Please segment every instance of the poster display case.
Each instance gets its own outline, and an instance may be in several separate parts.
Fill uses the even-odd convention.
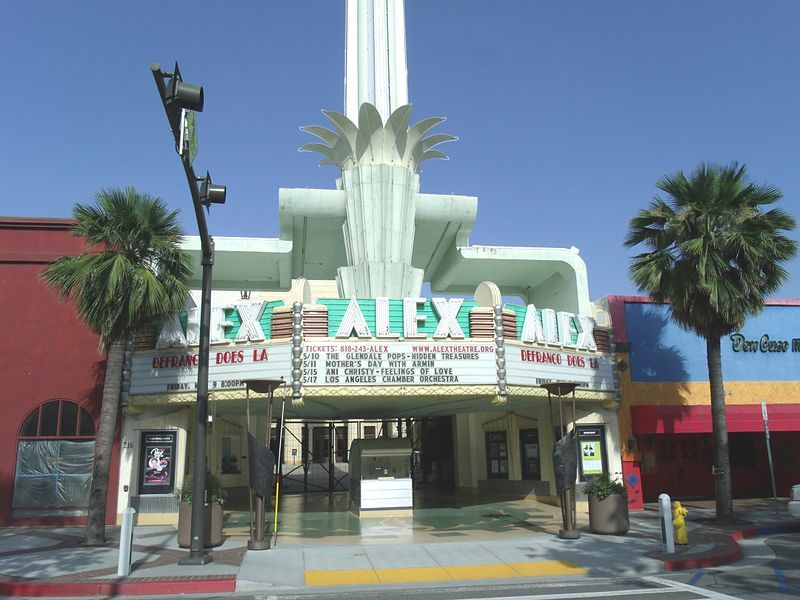
[[[591,426],[577,426],[577,433],[579,449],[578,459],[580,480],[585,482],[588,478],[598,476],[608,471],[607,462],[605,436],[605,427],[602,425],[595,425]]]
[[[175,465],[177,438],[177,431],[143,431],[141,435],[139,471],[139,495],[160,495],[173,493],[175,486]]]

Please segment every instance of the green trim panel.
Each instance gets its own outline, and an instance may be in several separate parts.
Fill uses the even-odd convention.
[[[334,338],[349,304],[350,299],[319,299],[318,304],[326,306],[328,310],[328,336]],[[427,317],[425,321],[420,323],[418,328],[419,332],[429,338],[433,335],[439,322],[439,318],[430,300],[426,300],[423,304],[418,305],[418,315]],[[389,319],[390,331],[402,334],[403,330],[403,300],[389,300]],[[375,302],[371,299],[358,299],[357,301],[371,332],[375,333]],[[469,334],[469,311],[478,304],[474,301],[464,301],[457,316],[457,321],[467,337]]]

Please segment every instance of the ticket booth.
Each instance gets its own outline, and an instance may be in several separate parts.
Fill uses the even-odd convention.
[[[413,500],[411,470],[411,450],[410,441],[405,438],[393,439],[382,438],[378,439],[357,439],[353,441],[350,451],[350,473],[351,477],[350,498],[350,509],[359,516],[395,514],[411,514],[413,507]]]

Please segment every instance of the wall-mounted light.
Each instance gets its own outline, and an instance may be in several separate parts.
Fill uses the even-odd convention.
[[[240,299],[245,300],[249,300],[251,296],[251,291],[249,290],[241,290],[240,293]]]

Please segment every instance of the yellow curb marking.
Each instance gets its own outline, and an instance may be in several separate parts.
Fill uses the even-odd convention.
[[[371,569],[366,569],[362,570],[344,570],[322,571],[305,571],[306,584],[310,586],[356,585],[363,584],[378,584],[380,582],[375,571]]]
[[[502,564],[492,564],[461,566],[344,570],[311,570],[305,571],[306,584],[310,586],[325,586],[422,582],[456,580],[501,579],[525,577],[586,574],[587,570],[569,561],[543,561]]]
[[[443,567],[421,567],[419,568],[405,568],[383,569],[375,569],[380,583],[398,583],[421,582],[448,580],[450,577]]]

